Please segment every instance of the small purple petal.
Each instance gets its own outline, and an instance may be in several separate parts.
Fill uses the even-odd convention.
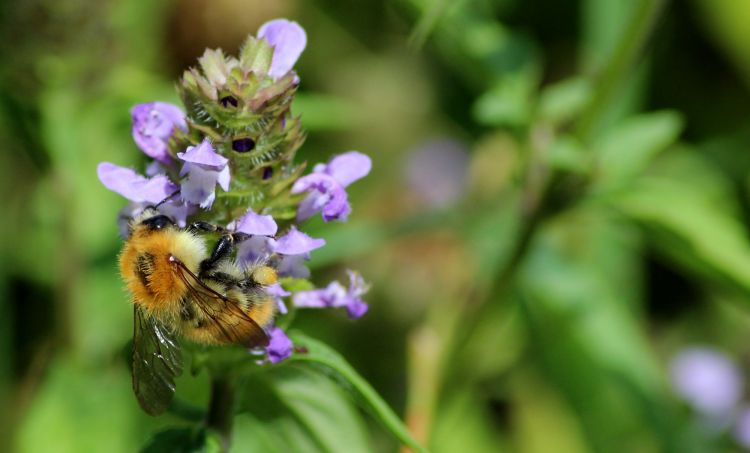
[[[365,154],[355,151],[351,151],[334,157],[325,168],[324,172],[333,177],[341,186],[346,187],[355,181],[360,179],[370,173],[372,165],[371,159]]]
[[[742,409],[737,417],[737,421],[733,430],[733,436],[738,443],[745,448],[750,449],[750,408],[746,407]]]
[[[224,168],[228,162],[228,159],[216,153],[213,147],[208,139],[206,139],[197,146],[189,146],[185,152],[177,153],[177,156],[183,161],[194,164],[198,164],[209,167],[213,167],[218,170]]]
[[[715,417],[720,417],[731,413],[738,403],[743,393],[744,385],[742,375],[736,364],[726,355],[716,350],[706,347],[691,347],[680,352],[672,362],[670,366],[671,379],[676,392],[698,411],[708,416]]]
[[[267,357],[270,362],[276,364],[290,357],[293,351],[293,344],[292,342],[281,328],[273,327],[270,332],[270,341],[267,347]]]
[[[265,39],[274,47],[274,51],[271,65],[269,71],[269,75],[275,79],[282,77],[291,70],[306,46],[307,38],[304,30],[298,23],[283,19],[276,19],[263,24],[258,31],[257,36],[261,39]]]
[[[352,210],[348,202],[348,197],[343,186],[336,181],[333,177],[324,173],[312,173],[297,180],[292,188],[292,193],[310,192],[310,194],[300,205],[298,209],[297,218],[300,221],[304,220],[321,211],[324,221],[337,220],[345,221]]]
[[[231,178],[230,173],[229,166],[225,166],[219,173],[217,178],[217,182],[220,187],[225,191],[229,191]]]
[[[153,158],[164,163],[169,163],[171,159],[167,145],[175,127],[187,130],[184,113],[177,107],[171,104],[160,102],[135,105],[131,110],[131,115],[133,123],[132,134],[137,145],[144,153]]]
[[[135,202],[144,202],[154,204],[159,203],[177,190],[177,186],[173,183],[164,175],[157,175],[151,178],[146,178],[140,175],[130,168],[122,167],[106,162],[101,162],[97,168],[97,173],[100,180],[105,187],[123,196],[129,200]]]
[[[354,300],[346,306],[346,309],[350,318],[353,319],[358,319],[364,315],[368,311],[369,307],[367,304],[359,300]]]
[[[306,255],[287,255],[282,257],[278,264],[277,269],[279,276],[286,277],[302,278],[307,279],[310,275],[310,270],[305,265]]]
[[[280,314],[287,314],[288,310],[282,298],[287,297],[291,295],[291,293],[283,289],[283,287],[278,283],[276,283],[266,288],[266,292],[274,298],[277,304]]]
[[[198,205],[202,208],[206,209],[210,208],[215,198],[215,187],[221,175],[221,171],[210,170],[200,165],[196,164],[186,163],[180,173],[187,174],[187,178],[182,181],[181,186],[181,196],[184,201]]]
[[[326,243],[324,239],[315,239],[302,232],[301,232],[294,227],[292,227],[288,233],[277,240],[274,249],[275,252],[283,255],[303,255],[308,253],[311,251],[321,247]]]
[[[274,236],[276,234],[278,227],[275,221],[271,215],[263,215],[257,214],[251,210],[248,210],[246,214],[237,221],[235,227],[236,231],[252,235]]]
[[[351,319],[357,319],[364,315],[368,310],[368,305],[359,297],[366,292],[368,288],[362,279],[356,274],[350,271],[350,287],[347,289],[337,281],[331,282],[326,288],[307,291],[296,292],[293,297],[293,302],[297,308],[334,308],[345,307]]]
[[[237,258],[238,264],[242,267],[246,267],[267,261],[271,254],[273,253],[272,240],[265,236],[257,235],[241,242],[237,248]]]

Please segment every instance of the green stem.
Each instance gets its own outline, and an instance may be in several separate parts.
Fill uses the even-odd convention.
[[[211,383],[211,393],[208,411],[206,419],[206,427],[214,431],[220,436],[222,451],[228,451],[231,443],[232,430],[234,410],[234,398],[235,394],[234,383],[229,376],[213,376]]]
[[[632,66],[645,45],[667,0],[641,0],[636,7],[631,19],[609,60],[595,81],[595,94],[580,116],[576,130],[578,137],[584,142],[589,142],[600,118],[614,94],[629,74]]]

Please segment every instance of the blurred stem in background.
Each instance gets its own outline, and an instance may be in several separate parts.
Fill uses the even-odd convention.
[[[415,328],[409,338],[408,355],[410,375],[406,419],[417,440],[428,445],[431,437],[431,424],[440,393],[452,372],[451,364],[460,362],[460,355],[479,323],[487,314],[488,305],[506,303],[508,295],[513,289],[515,276],[544,221],[566,207],[554,202],[555,194],[551,193],[561,181],[571,177],[548,167],[551,146],[556,132],[550,125],[542,122],[531,126],[527,137],[525,171],[520,194],[519,227],[505,263],[485,287],[481,282],[469,292],[465,301],[456,303],[434,303],[429,306],[425,324]],[[591,141],[601,118],[623,82],[631,73],[668,0],[641,0],[631,16],[606,64],[591,76],[594,94],[578,117],[576,132],[583,143]],[[430,30],[435,27],[445,6],[439,1],[422,11],[422,16],[412,35],[412,42],[418,45],[423,44]],[[578,196],[585,192],[579,186]],[[576,203],[574,198],[565,203]]]

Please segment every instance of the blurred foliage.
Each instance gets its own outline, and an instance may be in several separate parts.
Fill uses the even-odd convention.
[[[131,311],[116,271],[115,256],[120,246],[115,220],[122,199],[101,187],[94,173],[98,161],[137,166],[144,162],[131,140],[129,110],[132,104],[154,100],[177,102],[173,81],[207,47],[237,48],[244,36],[272,17],[287,16],[304,25],[309,43],[297,69],[304,83],[294,107],[310,135],[299,154],[312,162],[354,146],[374,157],[373,173],[350,191],[355,214],[349,224],[310,223],[306,231],[329,242],[311,261],[321,286],[356,266],[371,283],[370,312],[354,326],[339,313],[298,314],[295,327],[339,351],[312,351],[310,363],[296,362],[247,379],[235,428],[234,451],[395,451],[412,437],[435,452],[728,451],[736,449],[726,431],[711,431],[670,391],[665,366],[676,350],[693,343],[713,344],[738,358],[747,372],[750,340],[750,71],[749,6],[744,0],[665,2],[657,0],[366,0],[362,2],[202,0],[145,1],[17,0],[0,5],[0,136],[0,186],[5,194],[0,267],[0,394],[0,451],[43,451],[169,451],[217,447],[210,434],[190,427],[184,419],[199,418],[208,398],[206,375],[182,377],[177,388],[184,407],[155,420],[141,413],[131,393],[124,349],[132,333]],[[410,187],[405,166],[409,151],[434,138],[448,136],[469,144],[468,186],[461,201],[447,207],[431,208]],[[411,433],[400,432],[398,417],[406,420]]]

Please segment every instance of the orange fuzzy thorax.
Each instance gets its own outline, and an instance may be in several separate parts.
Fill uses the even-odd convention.
[[[196,274],[200,263],[207,255],[204,242],[189,232],[170,228],[154,231],[144,227],[136,227],[129,241],[126,242],[119,259],[120,271],[134,302],[144,308],[148,314],[164,318],[178,316],[180,304],[188,289],[170,261],[171,255],[177,258]],[[146,280],[148,284],[144,284],[144,280],[139,272],[139,258],[141,270],[145,269],[149,275]]]

